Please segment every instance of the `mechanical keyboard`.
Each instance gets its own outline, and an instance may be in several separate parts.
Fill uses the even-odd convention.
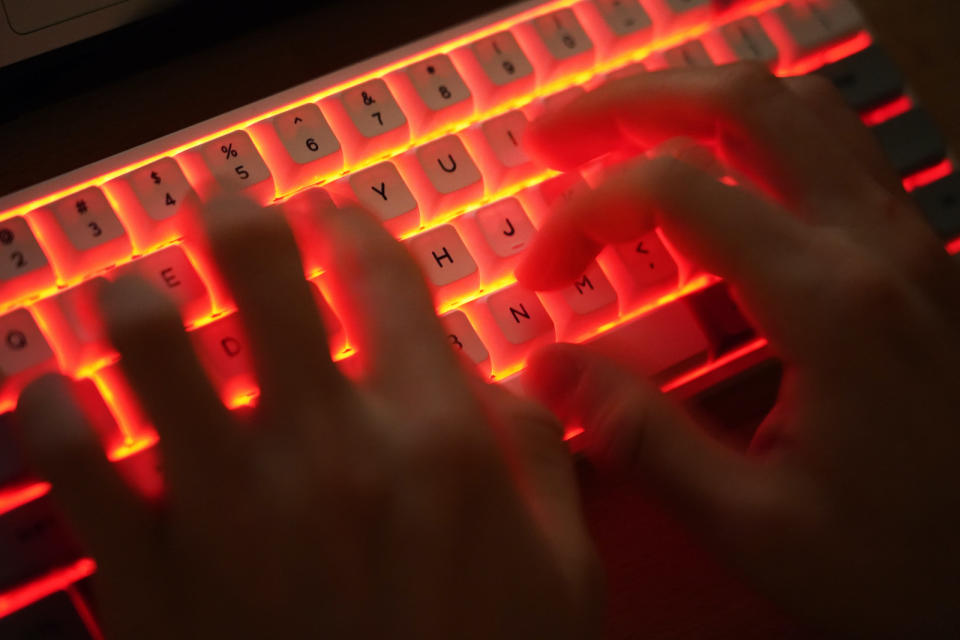
[[[230,408],[255,403],[257,392],[229,292],[220,284],[195,224],[201,204],[220,193],[243,193],[288,217],[300,247],[306,271],[328,324],[334,359],[349,364],[354,351],[327,291],[311,233],[290,196],[309,190],[320,202],[359,203],[374,212],[421,264],[451,343],[492,380],[514,385],[532,348],[553,341],[591,341],[659,381],[666,392],[687,398],[770,358],[766,342],[741,317],[723,282],[683,259],[659,232],[604,250],[579,279],[560,291],[537,294],[518,285],[512,273],[525,247],[556,202],[591,186],[590,172],[559,174],[534,163],[519,145],[527,122],[614,78],[661,68],[760,60],[780,75],[819,73],[831,80],[872,129],[931,224],[952,252],[960,251],[960,178],[945,143],[849,0],[537,0],[523,2],[0,199],[0,638],[101,638],[86,585],[96,569],[50,503],[49,485],[34,478],[12,443],[10,415],[22,387],[44,372],[60,371],[81,381],[82,402],[111,460],[147,493],[163,490],[154,450],[156,436],[123,378],[94,303],[96,288],[125,272],[139,273],[175,298],[201,360]]]

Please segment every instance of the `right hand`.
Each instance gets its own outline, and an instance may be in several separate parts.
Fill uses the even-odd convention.
[[[650,150],[678,136],[714,146],[723,162],[755,188],[733,187],[680,158],[665,156],[635,161],[590,193],[569,203],[544,225],[517,274],[532,289],[556,288],[577,275],[605,244],[633,239],[659,225],[681,252],[729,281],[742,306],[786,365],[779,402],[758,431],[747,455],[712,439],[656,389],[582,347],[556,344],[533,355],[526,379],[530,390],[564,419],[583,426],[593,455],[644,479],[712,545],[782,605],[816,627],[903,637],[908,633],[955,634],[960,630],[960,311],[960,270],[928,229],[870,135],[826,81],[809,78],[777,80],[761,66],[741,65],[715,70],[681,70],[644,74],[610,83],[533,124],[526,141],[531,152],[554,169],[570,170],[603,154]]]

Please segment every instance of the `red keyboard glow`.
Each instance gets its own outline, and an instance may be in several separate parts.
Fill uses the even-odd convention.
[[[14,194],[0,198],[0,413],[11,411],[23,386],[46,371],[61,371],[84,381],[87,409],[110,456],[149,491],[159,487],[152,447],[157,438],[125,383],[94,304],[96,287],[126,271],[136,272],[173,294],[201,358],[229,407],[255,402],[257,390],[231,310],[230,296],[217,281],[195,223],[201,203],[222,192],[243,193],[296,219],[285,199],[305,189],[339,204],[358,202],[375,212],[421,263],[451,340],[491,379],[512,383],[533,348],[548,341],[594,341],[662,381],[664,391],[691,395],[768,357],[765,342],[743,322],[718,279],[681,259],[659,233],[603,251],[577,282],[558,292],[536,293],[519,287],[512,274],[521,254],[557,199],[589,187],[590,175],[560,175],[534,163],[518,144],[527,122],[614,77],[672,66],[721,64],[749,58],[764,61],[780,75],[824,72],[877,132],[893,161],[947,242],[960,236],[960,217],[936,207],[959,189],[944,143],[925,126],[898,73],[873,43],[858,11],[848,0],[559,0],[526,2]],[[66,637],[100,637],[77,583],[95,571],[49,504],[48,485],[34,480],[10,444],[9,427],[0,415],[0,637],[28,637],[40,619],[54,619]],[[328,303],[309,225],[292,224],[319,301],[331,322],[331,350],[340,361],[353,355],[350,341]]]

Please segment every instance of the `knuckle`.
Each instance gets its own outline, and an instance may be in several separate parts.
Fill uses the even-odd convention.
[[[829,277],[830,284],[827,288],[830,299],[828,308],[836,308],[842,316],[861,317],[867,315],[874,317],[880,311],[886,316],[904,307],[907,298],[903,283],[891,266],[876,259],[848,240],[832,238],[828,243],[826,263],[835,265],[835,270]]]
[[[720,78],[721,84],[720,107],[728,113],[741,113],[747,110],[756,110],[758,105],[769,101],[773,98],[782,95],[786,90],[781,80],[774,75],[765,64],[755,61],[744,61],[726,67],[724,77]]]

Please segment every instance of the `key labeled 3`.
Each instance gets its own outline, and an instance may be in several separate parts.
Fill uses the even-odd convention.
[[[27,214],[27,218],[31,226],[36,229],[60,279],[65,282],[74,281],[85,275],[105,268],[130,256],[132,249],[130,239],[112,207],[100,189],[96,187],[90,187]]]

